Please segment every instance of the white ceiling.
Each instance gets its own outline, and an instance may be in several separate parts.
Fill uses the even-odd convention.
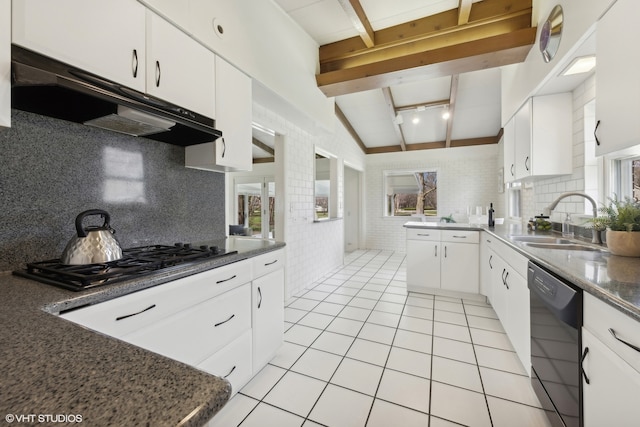
[[[497,136],[501,129],[501,68],[493,68],[459,75],[451,133],[451,140],[457,140]],[[400,140],[391,111],[388,106],[382,89],[375,89],[336,97],[336,103],[367,148],[399,146]],[[320,46],[359,35],[340,4],[340,0],[274,0],[277,4],[297,22]],[[359,0],[374,30],[385,28],[457,8],[460,0]],[[446,141],[447,121],[441,116],[447,107],[441,105],[436,107],[429,107],[420,112],[416,109],[398,112],[402,119],[401,129],[406,145]],[[395,108],[450,99],[451,77],[447,76],[397,85],[389,88]],[[254,156],[265,157],[258,149]],[[414,118],[419,118],[418,122],[414,123]],[[254,132],[254,137],[262,138]]]

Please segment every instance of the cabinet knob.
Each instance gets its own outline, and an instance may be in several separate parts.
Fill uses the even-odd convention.
[[[597,136],[597,131],[599,126],[601,122],[602,121],[598,120],[595,127],[594,132],[594,137],[597,145],[599,146],[600,144],[600,142]]]

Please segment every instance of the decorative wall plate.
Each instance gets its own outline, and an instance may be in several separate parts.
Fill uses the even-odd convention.
[[[559,47],[561,39],[563,23],[563,11],[561,5],[556,5],[552,10],[542,27],[539,38],[539,45],[544,61],[548,63],[553,59]]]

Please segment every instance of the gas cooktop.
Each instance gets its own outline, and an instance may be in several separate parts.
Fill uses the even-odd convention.
[[[81,265],[65,265],[58,259],[28,263],[26,269],[14,271],[12,274],[71,290],[78,291],[111,284],[155,273],[155,272],[173,267],[193,264],[238,253],[235,251],[226,251],[216,246],[201,246],[193,247],[189,244],[176,243],[174,246],[156,245],[137,247],[123,250],[123,257],[118,260],[105,263]]]

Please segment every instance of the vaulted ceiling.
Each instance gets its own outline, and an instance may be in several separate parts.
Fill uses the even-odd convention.
[[[532,0],[275,0],[319,45],[319,72],[316,77],[319,89],[336,100],[336,114],[366,154],[386,152],[497,143],[501,132],[501,67],[524,61],[535,40],[536,28],[532,26]]]

